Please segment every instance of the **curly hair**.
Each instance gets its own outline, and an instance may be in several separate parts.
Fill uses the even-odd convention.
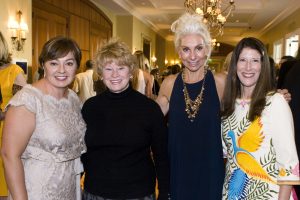
[[[108,41],[108,42],[104,43],[101,47],[96,53],[94,60],[94,65],[95,63],[96,70],[99,76],[102,76],[102,73],[103,67],[110,63],[114,63],[113,62],[117,65],[121,66],[121,65],[129,67],[131,73],[133,74],[136,69],[137,69],[136,64],[136,59],[134,55],[133,56],[128,46],[123,42],[122,42],[117,38],[113,38]]]

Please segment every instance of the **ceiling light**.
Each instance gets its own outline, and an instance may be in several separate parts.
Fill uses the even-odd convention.
[[[229,0],[229,2],[226,2],[226,0],[185,0],[184,6],[189,13],[195,13],[199,14],[203,16],[203,22],[207,24],[212,35],[215,37],[223,34],[224,25],[226,22],[228,17],[232,11],[235,7],[234,2],[234,0]]]

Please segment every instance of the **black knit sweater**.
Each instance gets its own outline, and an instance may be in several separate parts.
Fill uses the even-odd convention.
[[[107,198],[138,198],[155,193],[155,181],[158,177],[160,199],[167,199],[167,195],[169,190],[169,171],[167,149],[167,130],[160,107],[152,100],[129,87],[129,88],[120,93],[112,93],[108,90],[101,94],[91,98],[86,101],[81,112],[87,125],[85,140],[87,147],[87,153],[82,156],[83,165],[86,173],[85,182],[85,190],[89,193]]]

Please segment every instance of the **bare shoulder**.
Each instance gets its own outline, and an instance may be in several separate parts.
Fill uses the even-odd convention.
[[[222,72],[218,73],[214,73],[214,78],[216,82],[224,82],[225,83],[227,75],[226,73]]]
[[[174,83],[178,74],[174,75],[170,75],[164,79],[164,80],[161,85],[158,96],[156,100],[156,102],[160,105],[162,112],[166,115],[169,109],[169,104],[171,93],[173,89]]]
[[[216,87],[219,98],[220,101],[223,96],[225,86],[226,82],[227,74],[223,72],[219,73],[215,73],[214,76]]]
[[[168,97],[169,100],[174,84],[174,83],[178,75],[179,74],[174,74],[176,75],[170,75],[165,78],[161,85],[160,91],[165,95]]]

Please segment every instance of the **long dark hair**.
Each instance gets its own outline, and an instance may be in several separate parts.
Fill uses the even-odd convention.
[[[240,54],[244,48],[250,48],[256,50],[260,53],[261,57],[261,71],[255,87],[253,92],[251,96],[251,103],[248,118],[252,122],[256,117],[260,116],[266,104],[266,97],[268,93],[273,89],[272,85],[270,65],[269,58],[267,54],[267,51],[264,45],[261,41],[257,39],[252,37],[247,37],[249,38],[244,38],[238,43],[233,52],[231,60],[227,78],[225,86],[224,94],[221,105],[221,116],[224,118],[228,117],[234,112],[235,106],[235,101],[237,98],[241,98],[241,83],[237,75],[237,63],[239,59]]]

